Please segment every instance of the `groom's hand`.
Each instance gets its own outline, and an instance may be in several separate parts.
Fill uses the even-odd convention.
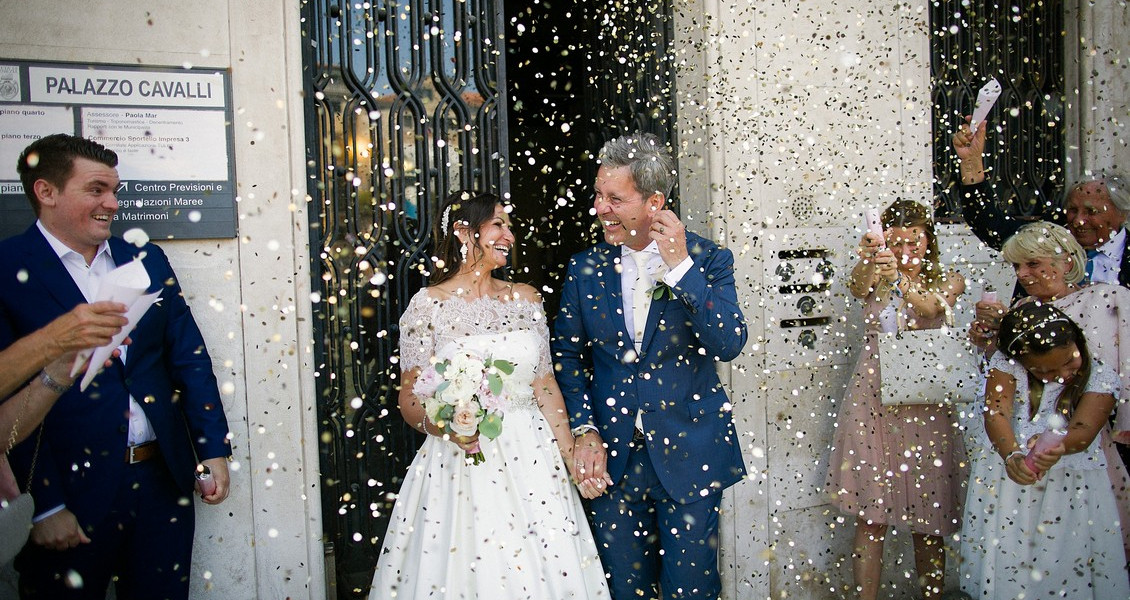
[[[607,480],[606,465],[606,452],[604,443],[598,432],[594,430],[590,430],[575,438],[573,453],[574,465],[579,481],[587,482],[595,480],[603,482]]]
[[[653,215],[649,229],[649,237],[656,242],[662,258],[664,262],[668,267],[673,269],[689,256],[687,245],[685,227],[674,212],[670,210],[661,210]]]

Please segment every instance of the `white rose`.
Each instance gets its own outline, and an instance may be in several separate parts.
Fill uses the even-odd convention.
[[[459,379],[469,376],[474,379],[478,379],[485,369],[485,365],[479,357],[465,353],[458,354],[451,359],[451,363],[448,369],[454,369],[454,375],[450,376]]]
[[[529,385],[525,383],[520,383],[515,376],[516,372],[509,375],[501,374],[503,386],[502,387],[502,395],[508,399],[515,397],[524,390],[529,388]]]
[[[472,436],[477,432],[479,421],[478,415],[480,408],[477,402],[471,401],[470,402],[458,403],[455,407],[453,416],[450,423],[451,430],[456,434],[468,437]]]
[[[440,393],[445,403],[455,405],[463,403],[471,399],[478,390],[478,381],[473,379],[465,374],[462,374],[451,381],[447,388]]]
[[[423,405],[427,419],[434,423],[438,420],[438,414],[439,412],[445,404],[437,399],[431,398],[426,398],[423,403]]]

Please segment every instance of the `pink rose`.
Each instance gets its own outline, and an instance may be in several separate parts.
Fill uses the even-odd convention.
[[[478,398],[483,410],[490,412],[505,412],[507,405],[507,400],[504,392],[500,395],[493,395],[485,378],[478,392]]]
[[[478,414],[480,410],[479,403],[472,401],[459,403],[455,406],[453,415],[449,425],[452,431],[456,434],[468,437],[474,435],[477,431],[480,420]]]

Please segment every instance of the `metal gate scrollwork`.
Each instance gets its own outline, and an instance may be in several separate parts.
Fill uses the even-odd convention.
[[[365,597],[396,492],[421,439],[402,421],[397,408],[397,320],[412,295],[425,284],[438,202],[452,190],[475,189],[507,194],[503,46],[500,3],[493,0],[395,0],[364,2],[305,0],[302,5],[309,210],[322,503],[331,593],[342,598]]]
[[[930,3],[935,208],[938,219],[958,220],[961,213],[957,185],[960,181],[950,140],[963,115],[971,114],[980,87],[995,76],[1003,90],[989,117],[990,130],[986,141],[985,160],[987,179],[994,184],[998,203],[1010,214],[1033,217],[1047,216],[1057,205],[1065,184],[1065,162],[1064,3],[1060,0],[1044,0],[1003,3],[936,0]]]

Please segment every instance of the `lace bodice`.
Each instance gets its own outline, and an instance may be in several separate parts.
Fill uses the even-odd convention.
[[[473,348],[516,363],[514,376],[527,389],[510,400],[517,403],[533,406],[532,381],[553,371],[549,348],[549,333],[542,305],[521,299],[506,301],[490,298],[481,298],[470,301],[454,298],[440,300],[430,297],[426,288],[420,290],[411,300],[400,320],[400,358],[402,371],[426,366],[436,356],[446,357],[458,348]]]

